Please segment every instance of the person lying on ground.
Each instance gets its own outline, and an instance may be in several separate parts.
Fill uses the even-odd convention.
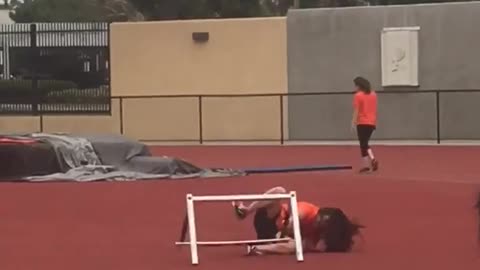
[[[340,208],[334,207],[319,207],[314,204],[300,200],[297,204],[304,252],[346,252],[350,251],[354,243],[354,237],[360,234],[360,230],[364,228],[364,226],[350,220]],[[279,200],[269,200],[265,201],[255,201],[247,205],[240,202],[232,202],[237,217],[242,220],[254,212],[254,227],[258,239],[290,238],[289,242],[279,243],[271,243],[260,245],[251,245],[247,246],[247,254],[252,255],[275,254],[290,254],[295,252],[295,245],[293,229],[293,222],[290,211],[289,203],[284,203]],[[265,194],[284,194],[288,192],[282,187],[276,187],[267,191]]]

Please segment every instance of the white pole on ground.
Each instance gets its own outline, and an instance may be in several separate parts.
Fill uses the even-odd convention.
[[[217,246],[236,245],[252,245],[266,243],[271,243],[288,242],[292,239],[290,238],[276,238],[274,239],[269,239],[249,240],[245,240],[223,241],[197,241],[197,246]],[[190,242],[175,242],[175,245],[190,245]]]
[[[298,212],[298,209],[296,193],[297,192],[293,191],[289,193],[291,194],[290,195],[291,214],[293,221],[293,226],[294,234],[295,246],[297,261],[301,262],[304,261],[303,253],[302,236],[301,238],[300,224]]]
[[[187,217],[189,228],[189,236],[191,255],[192,264],[196,266],[199,262],[197,246],[197,239],[195,221],[194,204],[193,195],[191,194],[187,194],[186,196],[187,210]]]

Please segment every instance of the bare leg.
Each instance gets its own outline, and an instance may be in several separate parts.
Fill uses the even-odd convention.
[[[262,254],[291,254],[295,253],[295,242],[292,238],[289,242],[283,243],[278,243],[263,245],[255,246],[255,249]]]
[[[241,203],[237,206],[244,211],[245,211],[245,216],[250,215],[248,214],[252,213],[261,208],[269,207],[273,205],[277,206],[278,204],[279,206],[279,200],[267,200],[263,201],[254,201],[248,205],[243,205],[245,204]],[[283,194],[287,193],[286,189],[282,187],[278,186],[280,187],[275,187],[265,192],[264,194]]]
[[[368,148],[367,152],[369,157],[371,160],[375,160],[375,157],[372,149],[370,148]]]

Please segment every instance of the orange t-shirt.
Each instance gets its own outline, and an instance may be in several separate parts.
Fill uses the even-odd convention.
[[[353,106],[358,112],[356,125],[371,125],[375,126],[377,119],[377,95],[373,90],[369,95],[361,91],[358,91],[354,96]]]
[[[300,216],[300,226],[302,238],[307,238],[316,241],[319,239],[319,234],[318,230],[315,225],[317,213],[319,209],[319,207],[313,204],[306,202],[301,201],[297,203],[299,218]],[[280,214],[277,220],[277,228],[282,231],[287,222],[286,222],[289,217],[289,204],[285,203],[286,204],[282,204]]]

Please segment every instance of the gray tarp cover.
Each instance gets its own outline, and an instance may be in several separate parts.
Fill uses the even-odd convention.
[[[32,137],[51,144],[55,150],[62,172],[43,176],[33,176],[23,179],[29,181],[79,181],[83,182],[105,180],[124,181],[146,179],[170,179],[204,177],[224,177],[245,175],[240,171],[225,169],[203,169],[177,158],[152,156],[147,145],[128,139],[122,136],[111,135],[95,136],[82,136],[36,133],[27,135],[24,137]]]

